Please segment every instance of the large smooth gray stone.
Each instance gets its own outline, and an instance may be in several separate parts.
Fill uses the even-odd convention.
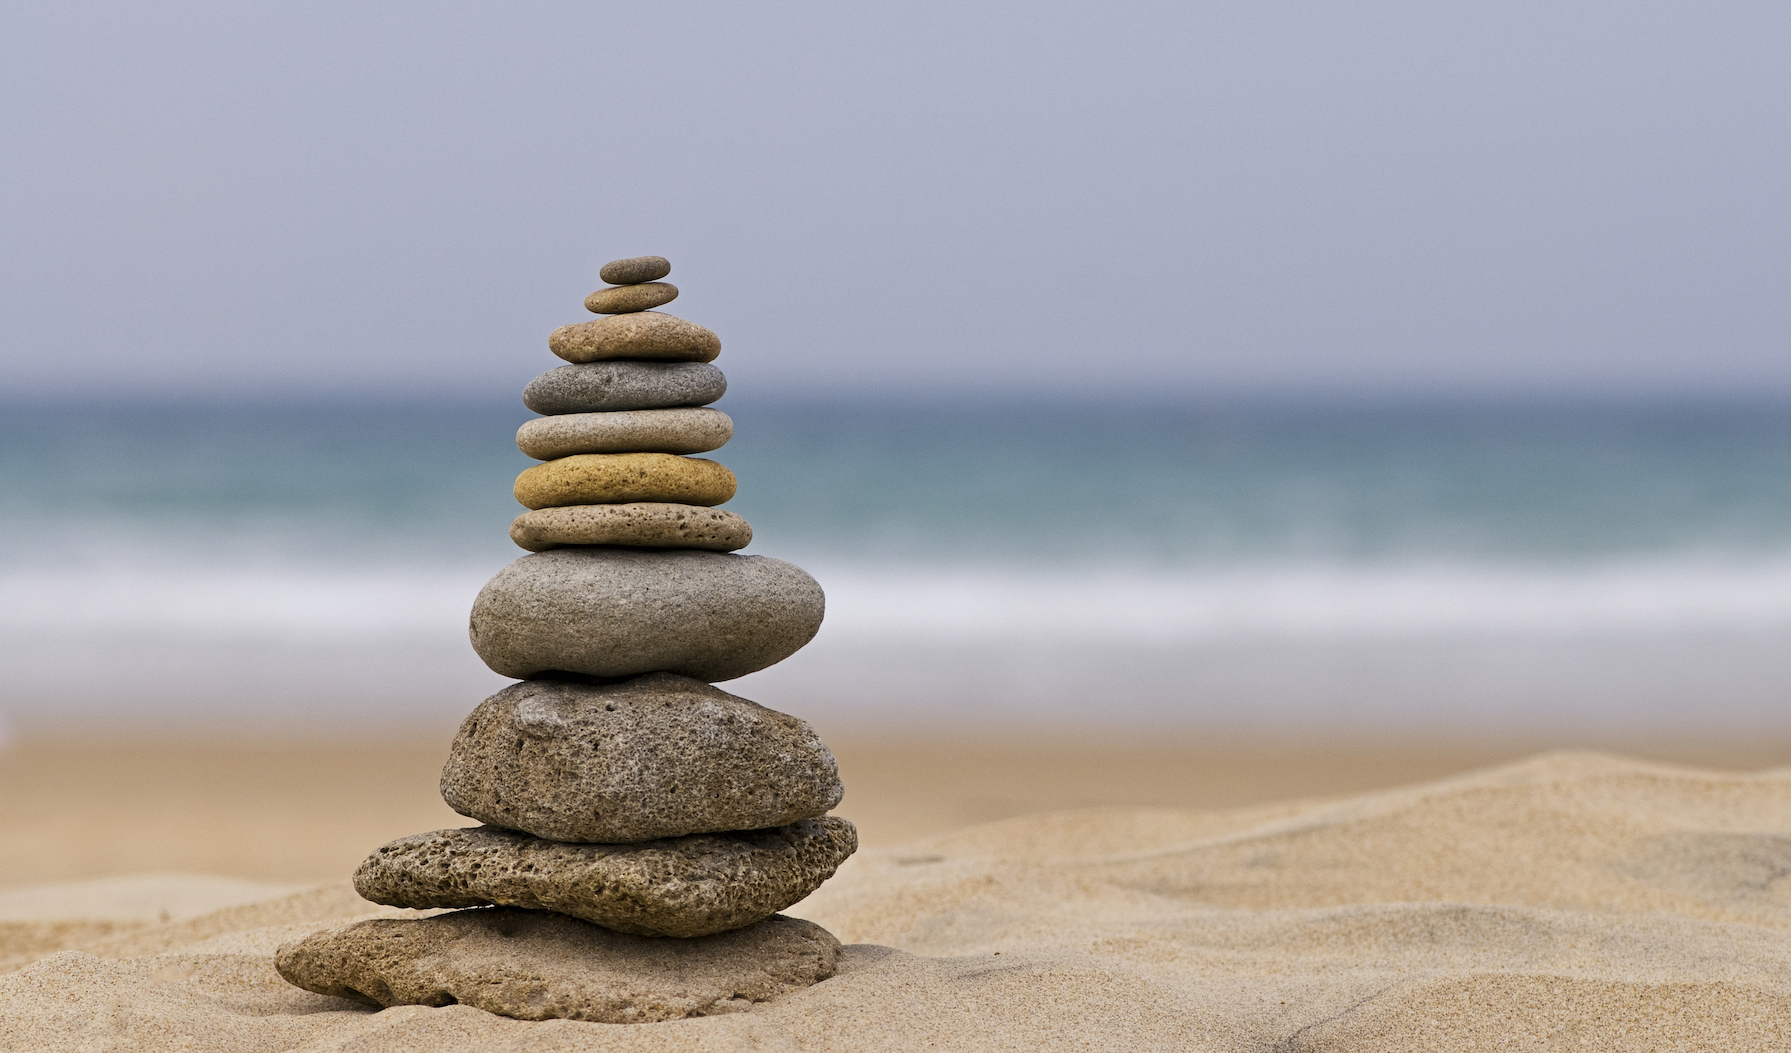
[[[659,551],[604,547],[561,548],[521,557],[498,572],[477,596],[471,612],[470,634],[473,647],[490,668],[503,675],[524,679],[560,671],[615,678],[665,670],[713,683],[742,676],[780,662],[812,639],[822,623],[825,603],[821,587],[801,569],[779,560],[690,549]]]
[[[525,387],[522,400],[529,409],[542,414],[556,414],[630,410],[703,405],[716,401],[726,393],[726,378],[720,369],[708,363],[610,360],[560,366],[540,374]]]
[[[686,677],[658,672],[608,687],[538,680],[512,685],[481,703],[462,724],[441,777],[442,797],[455,811],[489,824],[563,842],[636,843],[695,833],[775,827],[826,814],[844,796],[835,760],[807,723]]]
[[[629,845],[563,843],[492,827],[441,830],[402,838],[377,849],[354,874],[355,889],[369,901],[401,907],[446,908],[497,905],[556,911],[619,931],[650,936],[693,937],[742,928],[784,909],[817,889],[858,846],[854,826],[841,818],[827,817],[764,830],[693,835]]]
[[[274,964],[283,978],[302,989],[379,1006],[464,1004],[507,1017],[530,1020],[563,1019],[620,1024],[643,1023],[738,1012],[833,976],[842,951],[835,937],[814,923],[778,915],[739,930],[696,939],[669,940],[622,934],[554,913],[490,907],[413,920],[375,919],[316,933],[278,948]]]

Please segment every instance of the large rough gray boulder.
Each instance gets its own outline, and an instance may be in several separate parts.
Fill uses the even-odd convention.
[[[609,1023],[643,1023],[736,1012],[831,977],[837,969],[841,946],[829,932],[809,922],[776,915],[743,929],[697,939],[667,940],[622,934],[554,913],[497,908],[462,911],[419,920],[378,919],[320,932],[279,948],[274,963],[285,980],[307,990],[379,1006],[464,1004],[509,1017],[532,1020],[556,1018]]]
[[[823,620],[825,601],[821,587],[802,569],[776,559],[696,550],[647,551],[622,548],[561,548],[524,556],[499,571],[476,597],[469,624],[473,648],[491,669],[521,680],[559,671],[615,678],[665,670],[709,682],[736,678],[780,662],[812,639]]]
[[[826,814],[844,795],[834,758],[807,723],[681,675],[658,673],[607,686],[531,680],[504,689],[479,705],[460,726],[441,779],[442,798],[456,811],[485,823],[563,842],[626,843],[708,832],[774,827]]]
[[[831,876],[858,845],[854,826],[841,818],[827,817],[764,830],[701,834],[628,845],[562,843],[491,827],[443,830],[401,838],[375,851],[353,875],[357,892],[372,902],[410,908],[452,908],[497,905],[556,911],[623,932],[654,936],[694,937],[745,927],[801,900]]]

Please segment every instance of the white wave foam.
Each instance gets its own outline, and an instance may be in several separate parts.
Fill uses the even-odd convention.
[[[838,640],[910,640],[960,643],[1067,640],[1162,645],[1245,638],[1316,639],[1415,639],[1470,635],[1581,636],[1613,633],[1765,630],[1791,625],[1791,557],[1748,561],[1683,560],[1561,568],[1448,565],[1359,566],[1315,565],[1147,572],[1089,566],[1018,569],[850,564],[810,564],[828,592],[827,638]],[[134,636],[303,641],[360,641],[379,636],[458,637],[473,598],[493,568],[288,569],[220,572],[191,567],[16,570],[0,577],[0,625],[16,636],[107,633]]]
[[[1151,573],[1063,569],[1038,573],[837,568],[822,577],[828,588],[830,632],[858,636],[897,636],[966,641],[1005,638],[1115,639],[1162,644],[1234,638],[1419,638],[1484,634],[1562,636],[1615,633],[1762,629],[1791,624],[1791,558],[1749,563],[1666,562],[1559,569],[1485,566],[1293,566]]]

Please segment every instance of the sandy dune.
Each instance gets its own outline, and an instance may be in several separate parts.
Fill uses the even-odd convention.
[[[0,996],[0,1050],[84,1049],[228,1051],[769,1050],[1491,1050],[1495,1049],[1762,1050],[1791,1048],[1791,770],[1740,776],[1587,754],[1556,754],[1433,783],[1341,799],[1207,812],[1113,806],[1008,819],[862,853],[793,913],[826,925],[853,947],[841,976],[746,1014],[643,1026],[513,1022],[462,1006],[372,1011],[286,987],[270,967],[274,946],[329,922],[404,912],[372,908],[339,883],[248,904],[246,882],[212,889],[234,907],[164,922],[143,917],[145,892],[124,881],[75,891],[0,894]]]

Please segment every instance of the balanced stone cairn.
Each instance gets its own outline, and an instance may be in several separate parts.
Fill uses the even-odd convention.
[[[744,518],[715,508],[735,495],[736,477],[718,462],[688,455],[719,449],[733,434],[729,416],[708,406],[726,391],[714,332],[655,310],[678,296],[663,257],[641,257],[608,263],[585,306],[603,318],[554,330],[548,347],[567,362],[530,382],[522,399],[541,416],[519,428],[519,448],[543,462],[520,473],[514,495],[528,510],[512,523],[511,538],[530,553],[503,568],[476,597],[471,616],[471,643],[490,668],[519,681],[482,702],[459,728],[440,782],[447,804],[486,825],[411,835],[377,849],[354,874],[355,888],[369,901],[406,908],[458,908],[429,918],[372,920],[318,933],[278,949],[277,970],[297,987],[381,1006],[466,1004],[520,1019],[564,1018],[627,1024],[737,1011],[834,975],[841,946],[824,928],[776,913],[813,892],[858,846],[853,825],[827,814],[844,796],[834,759],[807,723],[710,686],[781,662],[812,639],[823,620],[823,590],[800,568],[768,557],[732,555],[753,537]]]

